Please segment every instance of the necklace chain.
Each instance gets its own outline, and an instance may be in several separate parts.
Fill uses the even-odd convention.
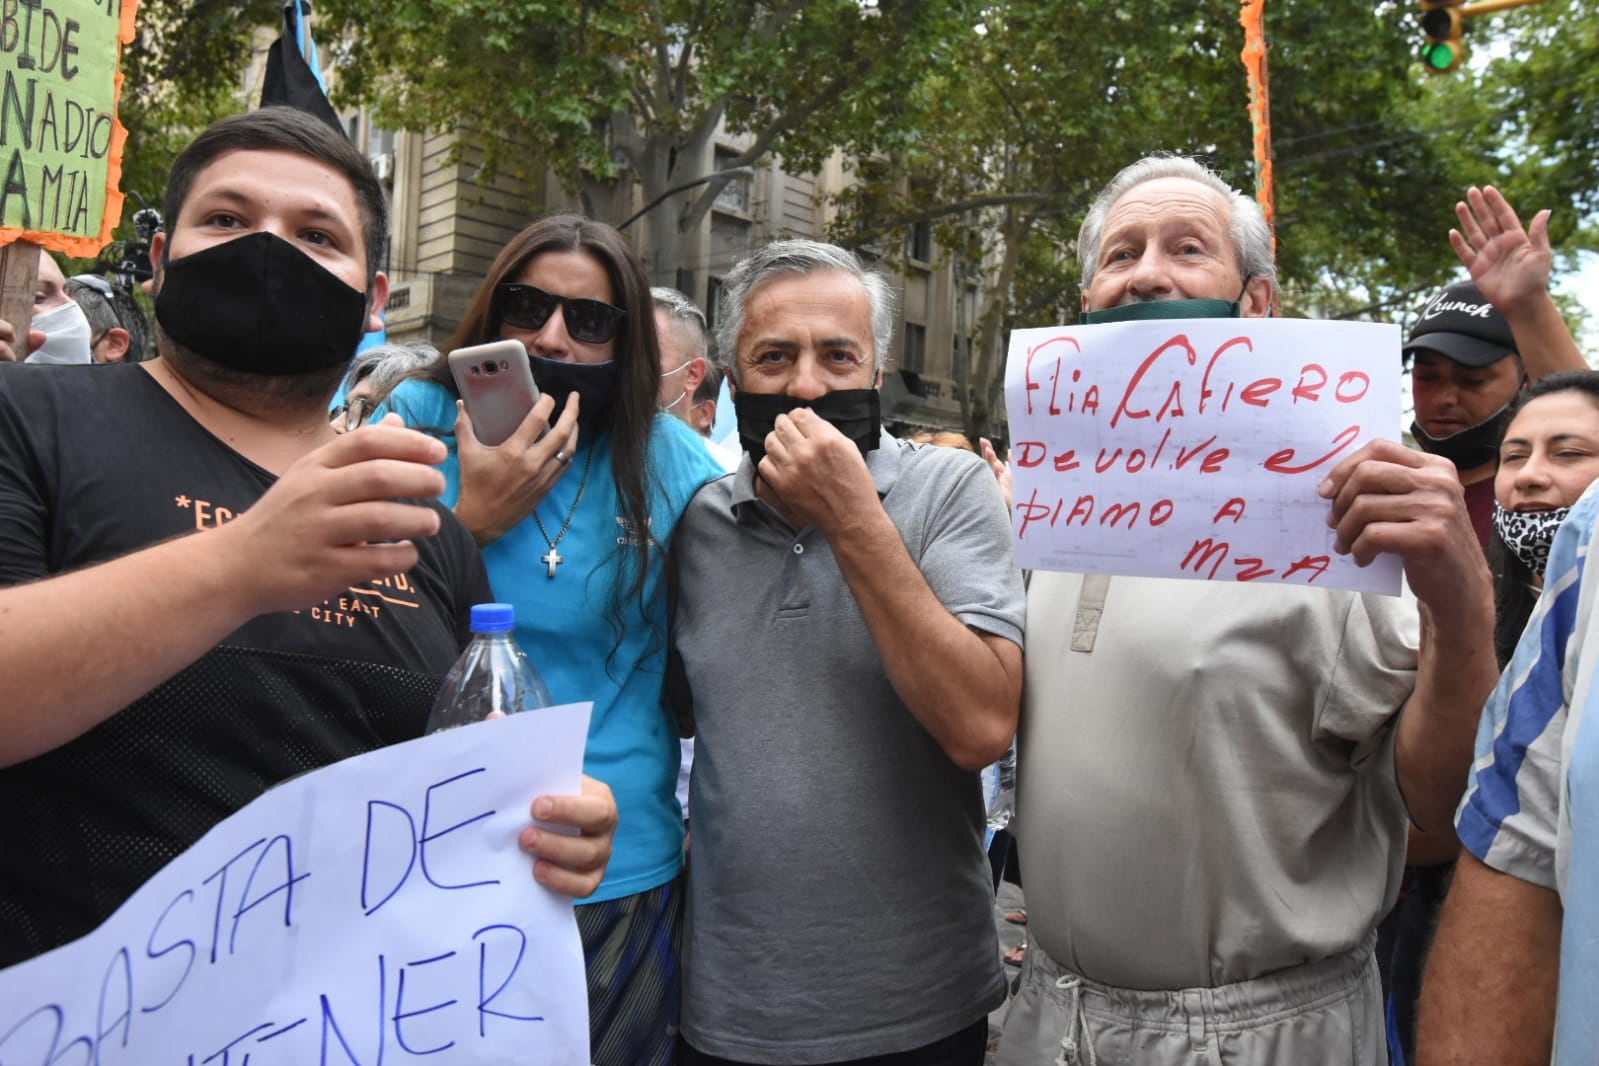
[[[595,448],[591,446],[585,464],[583,475],[574,501],[558,534],[552,540],[535,509],[532,514],[537,527],[549,546],[549,552],[539,558],[548,566],[547,576],[551,579],[555,578],[558,565],[566,559],[558,554],[557,548],[569,530],[584,493],[592,464]]]

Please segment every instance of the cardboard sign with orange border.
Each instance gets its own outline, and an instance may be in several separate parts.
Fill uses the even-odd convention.
[[[0,246],[22,239],[71,256],[93,257],[110,241],[121,214],[123,196],[119,187],[126,132],[116,117],[123,77],[118,68],[122,45],[134,38],[136,0],[0,0]]]

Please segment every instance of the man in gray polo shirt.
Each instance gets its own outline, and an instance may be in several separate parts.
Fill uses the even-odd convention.
[[[780,241],[756,252],[725,278],[718,328],[719,349],[730,374],[745,460],[736,474],[709,484],[693,499],[673,537],[678,593],[672,634],[692,699],[699,741],[691,789],[695,834],[686,926],[682,1064],[895,1062],[928,1066],[981,1066],[989,1014],[1004,998],[977,770],[1002,755],[1015,731],[1020,699],[1023,594],[1002,497],[987,467],[972,453],[902,443],[881,432],[876,391],[894,322],[888,286],[841,248],[809,241]]]

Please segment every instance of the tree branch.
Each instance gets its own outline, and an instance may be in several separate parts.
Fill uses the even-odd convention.
[[[754,165],[768,153],[774,140],[825,107],[837,101],[848,90],[850,78],[839,77],[823,91],[774,119],[738,157],[727,162],[725,169]],[[686,231],[695,227],[709,210],[719,192],[727,184],[725,180],[718,183],[711,183],[686,208],[679,222],[679,229]]]
[[[652,125],[656,119],[656,114],[651,102],[647,96],[638,86],[634,85],[629,88],[629,92],[640,119],[646,125]]]
[[[1354,309],[1337,313],[1330,317],[1334,320],[1344,320],[1353,319],[1398,305],[1409,305],[1418,294],[1430,291],[1437,286],[1431,285],[1423,285],[1400,291],[1389,298]]]
[[[705,25],[707,13],[707,4],[702,0],[696,9],[692,22],[685,28],[683,49],[673,79],[673,101],[679,109],[686,109],[688,90],[688,77],[693,64],[693,56],[696,50],[694,44],[701,36],[700,28]]]
[[[803,0],[790,0],[789,3],[779,8],[770,9],[767,17],[759,22],[751,25],[750,37],[766,37],[788,22],[804,8]]]
[[[871,230],[861,230],[841,237],[843,243],[857,243],[907,225],[921,223],[992,207],[1044,204],[1049,202],[1059,193],[1049,192],[1022,192],[1016,193],[991,194],[897,216],[884,220]]]
[[[670,101],[662,98],[668,93],[673,80],[673,72],[669,52],[670,35],[668,26],[659,0],[651,0],[650,7],[659,36],[655,46],[655,71],[654,80],[656,103],[660,106],[656,109],[655,114],[666,114]]]

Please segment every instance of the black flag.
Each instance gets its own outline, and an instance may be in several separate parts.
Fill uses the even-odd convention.
[[[292,0],[284,6],[283,27],[279,39],[270,46],[260,98],[260,107],[287,106],[304,111],[343,133],[344,127],[331,105],[316,74],[307,62],[299,46],[300,15],[310,13],[310,4],[305,0]]]

